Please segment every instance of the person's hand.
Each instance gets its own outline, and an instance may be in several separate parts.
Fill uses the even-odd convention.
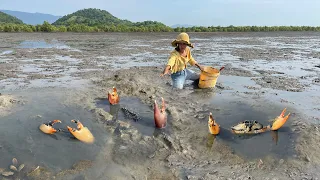
[[[165,75],[169,75],[169,73],[168,72],[164,72],[160,74],[160,77],[164,77]]]
[[[170,66],[171,65],[167,65],[165,69],[164,68],[163,73],[160,74],[160,77],[162,77],[168,74],[169,76]]]
[[[197,63],[195,65],[202,71],[204,71],[204,66],[202,66]]]

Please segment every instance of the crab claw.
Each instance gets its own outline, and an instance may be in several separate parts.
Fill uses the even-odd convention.
[[[210,113],[208,122],[209,132],[214,135],[215,135],[219,134],[220,130],[220,125],[216,123],[216,122],[213,117],[211,111]]]
[[[164,128],[166,126],[167,120],[167,115],[165,109],[165,103],[163,98],[161,96],[162,101],[162,105],[161,110],[160,110],[156,101],[155,99],[154,104],[154,118],[155,126],[158,128]]]
[[[75,120],[71,120],[71,122],[73,122],[77,124],[77,129],[80,130],[84,127],[82,123],[79,121]]]
[[[94,137],[87,127],[84,127],[80,121],[75,120],[71,120],[71,122],[77,123],[77,129],[73,128],[69,126],[67,126],[68,131],[76,138],[81,141],[87,143],[91,144],[92,143],[93,143],[95,139]]]
[[[286,108],[284,108],[284,109],[280,115],[274,119],[273,123],[271,127],[271,130],[277,130],[281,128],[285,123],[288,119],[290,115],[290,112],[288,115],[284,116],[285,112],[286,112]]]
[[[117,90],[114,86],[113,88],[113,91],[112,92],[108,92],[108,100],[111,105],[113,105],[118,104],[120,99],[118,95]]]
[[[60,131],[55,129],[54,130],[53,125],[56,123],[61,123],[61,121],[59,120],[54,120],[47,123],[44,123],[39,126],[39,129],[44,133],[49,134],[53,134],[57,132],[58,131]]]

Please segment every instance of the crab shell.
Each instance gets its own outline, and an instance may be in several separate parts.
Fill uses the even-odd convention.
[[[230,128],[233,130],[236,131],[244,131],[248,129],[245,123],[243,122],[241,123],[240,123]]]
[[[232,132],[235,134],[257,134],[265,132],[269,130],[270,130],[270,126],[266,126],[268,127],[263,127],[262,129],[256,130],[247,131],[239,130],[232,129]]]
[[[217,124],[212,115],[212,113],[210,113],[208,123],[209,132],[214,135],[215,135],[219,134],[220,130],[220,126],[221,125]]]
[[[72,128],[68,126],[67,125],[68,130],[74,137],[83,142],[91,144],[93,143],[95,139],[91,132],[90,131],[87,127],[83,127],[79,130]]]
[[[39,128],[43,133],[49,134],[53,134],[57,132],[57,130],[52,127],[53,126],[47,125],[44,123],[40,125]],[[61,123],[61,121],[59,120],[54,120],[53,119],[52,124],[57,123]]]

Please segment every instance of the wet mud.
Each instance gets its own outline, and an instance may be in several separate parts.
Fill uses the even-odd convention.
[[[196,179],[316,179],[319,175],[320,150],[319,117],[319,69],[320,33],[289,32],[277,33],[189,33],[195,45],[193,55],[200,64],[219,68],[224,66],[215,89],[199,89],[190,82],[181,90],[172,89],[170,77],[159,78],[171,50],[170,44],[176,33],[107,33],[103,34],[69,33],[18,33],[13,34],[1,33],[2,44],[0,48],[0,95],[1,134],[0,149],[1,153],[0,168],[8,170],[13,156],[26,165],[23,171],[7,177],[9,179]],[[284,126],[275,132],[271,131],[251,136],[240,136],[231,133],[230,127],[244,120],[256,120],[264,125],[270,124],[270,120],[278,116],[285,107],[291,116]],[[66,125],[72,125],[70,119],[77,119],[90,129],[96,139],[93,145],[85,144],[72,137],[70,133],[64,131],[51,135],[44,134],[38,129],[39,125],[54,119],[62,119],[62,124],[56,124],[56,128],[65,129]],[[162,97],[166,100],[168,119],[167,127],[163,129],[155,129],[153,118],[153,103]],[[207,123],[210,111],[221,126],[221,133],[216,136],[209,134]],[[114,85],[120,94],[120,104],[112,106],[107,101],[107,93]],[[200,73],[196,68],[191,67],[196,72]]]

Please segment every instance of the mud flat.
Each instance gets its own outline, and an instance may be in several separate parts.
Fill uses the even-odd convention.
[[[189,33],[196,46],[193,50],[193,55],[200,64],[218,67],[225,66],[215,89],[197,89],[189,81],[184,90],[173,90],[170,85],[172,79],[159,77],[171,48],[170,43],[176,33],[123,33],[87,34],[75,33],[13,34],[1,33],[0,37],[3,43],[0,47],[0,88],[1,132],[0,150],[3,155],[0,160],[0,169],[5,172],[14,156],[26,165],[22,172],[16,173],[6,178],[49,179],[248,179],[315,179],[319,178],[320,148],[319,116],[320,33],[284,33]],[[265,125],[270,124],[269,120],[277,117],[286,106],[291,116],[285,125],[276,132],[268,132],[253,136],[236,136],[230,132],[230,127],[244,120],[256,120]],[[52,135],[47,135],[38,130],[38,125],[58,118],[63,121],[57,128],[65,129],[72,119],[78,119],[91,130],[96,139],[93,145],[84,144],[74,138],[66,130]],[[164,130],[154,129],[152,108],[154,100],[160,101],[161,96],[166,100],[169,124]],[[221,126],[221,133],[217,136],[209,135],[207,124],[209,112],[212,112],[215,119]],[[110,107],[105,96],[114,85],[120,93],[120,105]],[[131,117],[124,113],[123,108],[129,109]]]

